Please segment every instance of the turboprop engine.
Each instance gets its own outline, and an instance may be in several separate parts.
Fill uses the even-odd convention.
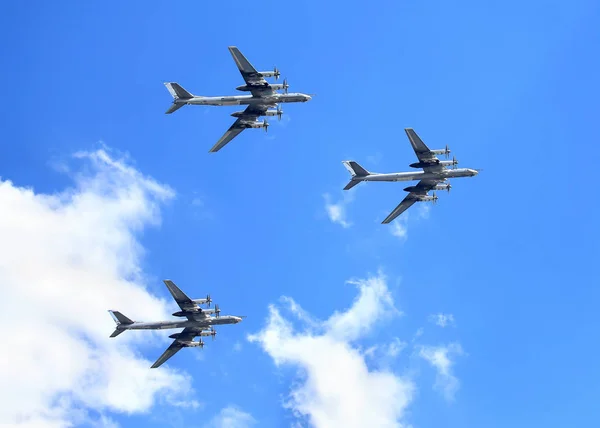
[[[205,342],[199,341],[200,342],[193,341],[180,341],[182,342],[178,342],[184,347],[202,347],[203,349],[204,343]]]
[[[203,304],[207,304],[209,307],[212,301],[210,295],[207,295],[206,298],[200,299],[192,299],[193,302],[199,305]]]
[[[448,146],[449,145],[446,145],[445,149],[439,149],[431,150],[431,154],[432,153],[436,155],[445,155],[447,159],[448,157],[451,152]]]
[[[276,66],[275,65],[273,71],[264,71],[258,72],[264,77],[275,77],[275,81],[276,80],[280,77],[280,73]]]
[[[261,122],[262,121],[247,120],[249,121],[244,121],[239,125],[244,128],[253,128],[255,129],[260,128],[264,128],[266,133],[269,125],[270,126],[268,122],[265,120]]]
[[[439,164],[445,166],[454,166],[458,164],[458,162],[454,156],[452,160],[440,161]]]
[[[421,195],[415,196],[415,200],[416,199],[421,202],[430,202],[437,203],[435,202],[439,199],[438,198],[434,193],[432,196],[426,195]]]
[[[281,120],[281,117],[284,113],[282,109],[278,106],[278,107],[279,108],[275,109],[266,110],[263,116],[278,116],[278,119]],[[237,118],[246,116],[248,114],[244,111],[237,111],[231,114],[231,116]]]

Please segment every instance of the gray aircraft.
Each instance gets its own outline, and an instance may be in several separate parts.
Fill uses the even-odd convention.
[[[181,310],[171,315],[178,317],[184,317],[188,320],[180,320],[149,322],[135,322],[118,311],[108,310],[116,323],[116,329],[109,337],[115,337],[127,330],[149,329],[154,330],[184,328],[181,332],[169,335],[174,341],[150,368],[157,368],[170,358],[181,349],[187,347],[203,347],[204,343],[201,338],[208,336],[215,338],[217,332],[213,329],[213,325],[236,324],[241,322],[243,317],[229,315],[220,317],[220,310],[217,304],[214,309],[203,309],[198,305],[205,304],[209,305],[212,301],[209,294],[205,299],[191,299],[184,293],[170,280],[163,280]],[[200,337],[199,341],[193,340],[196,336]]]
[[[234,45],[228,48],[245,81],[245,85],[237,86],[237,90],[250,92],[252,95],[227,96],[207,97],[194,95],[182,88],[178,83],[172,82],[164,83],[173,97],[173,103],[165,114],[171,114],[185,105],[208,105],[217,106],[240,105],[249,105],[245,110],[232,113],[231,116],[238,118],[212,148],[208,152],[217,152],[245,129],[250,128],[263,128],[267,131],[269,124],[266,120],[262,121],[257,120],[262,116],[278,116],[280,121],[283,113],[278,104],[283,103],[305,102],[311,99],[310,95],[299,93],[288,93],[289,86],[286,79],[280,84],[272,84],[266,81],[264,77],[273,77],[277,80],[281,74],[275,66],[273,71],[264,71],[258,72]],[[284,90],[285,93],[279,93],[278,90]]]
[[[444,154],[448,158],[450,151],[447,145],[445,149],[431,150],[426,146],[413,129],[407,127],[405,131],[416,154],[419,161],[409,165],[413,168],[423,168],[421,172],[406,172],[381,174],[369,172],[354,161],[342,161],[352,176],[351,180],[343,189],[348,190],[364,181],[402,181],[421,180],[416,185],[407,187],[403,190],[410,192],[399,205],[381,223],[386,224],[391,222],[416,202],[429,201],[435,203],[438,198],[433,191],[433,196],[427,195],[430,190],[445,190],[450,191],[451,186],[446,180],[450,178],[477,176],[479,170],[464,168],[454,168],[459,162],[455,159],[443,161],[438,159],[436,155]]]

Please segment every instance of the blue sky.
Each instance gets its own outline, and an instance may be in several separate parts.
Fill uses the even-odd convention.
[[[44,404],[65,396],[77,397],[67,412],[88,408],[91,419],[124,426],[203,426],[225,408],[249,415],[259,427],[291,426],[295,412],[281,406],[291,390],[316,378],[303,376],[303,363],[286,360],[278,367],[273,351],[284,342],[248,342],[247,335],[269,333],[270,303],[285,311],[287,295],[318,321],[321,333],[308,333],[296,314],[284,315],[302,337],[287,338],[300,343],[311,335],[343,342],[363,357],[369,370],[391,372],[415,387],[394,426],[457,427],[597,426],[600,373],[596,360],[599,323],[596,316],[600,279],[595,265],[600,255],[599,205],[594,182],[600,71],[600,7],[596,1],[492,3],[462,0],[457,2],[264,2],[248,7],[233,3],[85,2],[4,2],[0,16],[3,100],[0,178],[6,189],[33,189],[38,198],[71,189],[74,194],[114,197],[117,204],[140,200],[140,211],[115,208],[114,228],[124,233],[123,243],[97,238],[107,248],[126,248],[132,258],[127,270],[115,259],[111,279],[135,281],[147,300],[118,303],[116,293],[91,288],[104,309],[119,309],[132,318],[164,311],[151,297],[169,298],[161,280],[169,277],[193,298],[210,293],[225,313],[248,315],[241,325],[220,328],[218,339],[201,350],[185,350],[169,361],[168,383],[183,375],[191,390],[181,393],[192,406],[175,405],[159,388],[149,404],[125,411],[100,400],[85,402],[66,387],[48,388]],[[172,101],[162,82],[175,81],[199,96],[233,94],[242,80],[226,47],[235,44],[259,70],[277,66],[294,91],[317,94],[308,104],[284,105],[283,121],[270,120],[269,133],[248,129],[216,155],[207,152],[234,120],[229,115],[236,107],[186,107],[169,116],[163,113]],[[404,196],[401,183],[364,183],[345,195],[341,190],[350,177],[340,162],[349,158],[376,172],[403,171],[416,159],[403,130],[412,126],[432,149],[449,145],[462,166],[484,169],[476,178],[454,180],[451,194],[440,192],[438,204],[428,210],[414,206],[399,223],[406,236],[393,236],[393,226],[379,224]],[[335,335],[331,315],[348,309],[371,314],[377,321],[354,339]],[[394,304],[379,296],[382,306],[364,307],[349,279],[383,278]],[[133,356],[152,362],[168,343],[162,336],[149,334],[126,343]],[[427,357],[427,350],[439,350],[452,361],[453,394],[444,394],[449,381]],[[349,228],[329,220],[326,201],[342,208]],[[401,342],[405,347],[392,359],[367,352]],[[52,294],[43,278],[31,278],[32,296]],[[14,287],[18,271],[0,263],[0,279]],[[452,314],[454,322],[443,328],[431,321],[434,314]],[[104,311],[96,317],[108,336],[113,323]],[[42,343],[35,350],[44,358],[44,336],[30,337]],[[89,425],[89,419],[64,416],[76,424]],[[305,414],[302,426],[322,426]],[[138,172],[119,173],[111,161]],[[81,246],[83,260],[98,248]],[[11,221],[28,222],[33,220],[22,212]],[[31,232],[28,247],[42,246]],[[0,412],[3,421],[14,422],[13,415]],[[114,189],[135,189],[123,196]],[[97,158],[100,149],[112,160]],[[17,229],[6,219],[4,230]],[[59,234],[43,242],[62,241]]]

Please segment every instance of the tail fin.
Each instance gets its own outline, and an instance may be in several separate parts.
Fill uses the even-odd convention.
[[[351,181],[345,186],[343,190],[348,190],[352,188],[361,182],[360,178],[370,175],[370,173],[356,162],[354,161],[343,161],[343,163],[346,168],[350,173],[352,177]]]
[[[118,311],[115,311],[109,310],[109,312],[113,318],[117,326],[123,324],[127,325],[128,324],[132,324],[135,322],[130,319]]]
[[[370,173],[356,162],[354,161],[344,161],[342,162],[346,168],[351,174],[353,178],[356,177],[364,177],[370,175]]]
[[[173,82],[166,82],[165,85],[170,93],[173,97],[175,99],[187,99],[192,98],[195,96],[194,95],[187,91],[178,84],[179,83]]]

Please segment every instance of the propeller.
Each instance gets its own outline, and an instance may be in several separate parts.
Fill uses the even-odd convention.
[[[283,112],[280,105],[278,105],[277,108],[277,112],[278,120],[280,121],[282,117]]]
[[[457,164],[458,164],[458,162],[455,157],[454,155],[453,157],[453,161],[452,159],[453,164],[452,165],[452,169],[455,169]]]
[[[208,306],[209,308],[212,301],[211,296],[210,298],[210,294],[207,294],[206,299],[207,308]]]
[[[266,119],[264,119],[263,123],[263,127],[265,130],[266,133],[268,131],[268,127],[270,126]]]
[[[448,193],[450,193],[450,189],[453,187],[449,184],[451,183],[447,183],[447,187],[446,189]]]
[[[216,340],[215,339],[215,335],[216,337],[217,331],[213,329],[212,330],[211,334],[212,338],[212,341]]]
[[[448,159],[450,152],[449,146],[447,145],[446,144],[445,151],[445,155],[446,159]]]
[[[220,312],[221,312],[219,308],[219,305],[217,304],[215,304],[215,315],[218,319],[220,316]]]
[[[432,203],[435,205],[437,202],[438,198],[435,192],[432,192],[432,198],[433,196]]]
[[[201,338],[198,343],[199,343],[199,347],[203,348],[204,347],[204,343]]]
[[[289,86],[287,82],[287,78],[284,78],[283,85],[283,86],[284,91],[287,95],[288,91]]]
[[[274,66],[274,74],[275,80],[279,80],[277,79],[280,77],[280,73],[276,66]]]

